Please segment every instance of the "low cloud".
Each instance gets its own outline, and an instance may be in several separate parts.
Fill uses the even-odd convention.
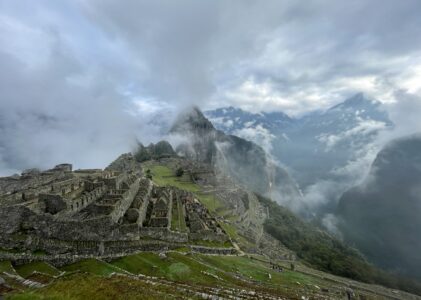
[[[254,111],[280,110],[296,115],[327,107],[358,91],[366,92],[384,102],[400,101],[401,97],[418,93],[421,74],[421,40],[413,38],[420,35],[419,1],[411,0],[401,3],[391,0],[341,2],[316,0],[307,2],[289,0],[256,2],[252,1],[225,1],[199,2],[190,0],[174,1],[127,1],[120,3],[111,0],[75,1],[23,1],[0,2],[0,32],[1,54],[0,85],[2,92],[0,103],[0,174],[29,167],[47,167],[57,162],[70,161],[81,167],[102,166],[120,152],[130,150],[133,139],[146,143],[162,135],[161,125],[171,123],[170,113],[162,113],[159,118],[148,118],[152,111],[163,108],[173,114],[193,104],[208,109],[230,104]],[[269,138],[261,129],[258,133],[266,148],[270,148]],[[394,91],[404,89],[398,96]]]

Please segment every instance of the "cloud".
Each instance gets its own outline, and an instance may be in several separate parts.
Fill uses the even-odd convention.
[[[419,73],[421,40],[412,38],[418,35],[421,22],[415,12],[421,7],[418,1],[407,1],[403,4],[392,1],[354,1],[350,3],[340,3],[332,1],[283,1],[249,1],[215,1],[211,2],[181,1],[174,3],[170,1],[127,1],[124,5],[110,1],[92,1],[81,6],[83,14],[111,39],[126,45],[128,49],[145,68],[143,85],[149,94],[169,102],[174,101],[178,104],[193,103],[211,107],[221,106],[228,103],[254,111],[279,109],[294,115],[331,105],[358,91],[366,92],[381,100],[390,101],[396,84],[410,84]]]
[[[24,1],[0,1],[0,31],[1,55],[0,84],[2,89],[0,120],[1,125],[0,150],[1,173],[32,166],[45,166],[57,161],[70,160],[81,166],[102,164],[118,152],[128,150],[133,139],[145,142],[154,138],[160,124],[170,122],[169,112],[179,111],[194,103],[205,109],[231,104],[254,111],[283,110],[295,116],[311,110],[326,108],[358,90],[387,102],[399,101],[396,91],[401,90],[413,94],[419,93],[421,71],[421,40],[415,37],[420,36],[421,20],[417,15],[421,5],[418,0],[410,0],[400,3],[390,0],[340,2],[316,0],[310,1],[214,1],[208,2],[188,0],[128,1],[122,3],[109,0],[77,1]],[[163,107],[167,110],[152,126],[144,116]]]
[[[362,135],[366,136],[370,134],[376,134],[384,130],[388,129],[388,125],[385,122],[368,119],[364,119],[360,117],[357,117],[356,120],[358,122],[355,126],[348,130],[342,131],[337,134],[322,134],[316,137],[317,140],[325,144],[325,152],[330,152],[336,145],[342,141],[355,137],[357,138]]]
[[[247,140],[255,142],[255,143],[263,148],[266,152],[270,154],[272,151],[272,143],[275,138],[275,135],[271,134],[269,130],[261,125],[259,124],[255,126],[250,126],[253,124],[247,124],[250,125],[243,128],[234,130],[233,133],[235,135],[243,138]]]
[[[77,167],[104,167],[121,153],[129,151],[134,147],[137,138],[149,139],[150,135],[143,131],[142,120],[132,117],[127,111],[133,111],[132,102],[115,88],[117,83],[112,76],[103,76],[103,68],[90,68],[85,66],[82,60],[58,31],[50,28],[33,29],[29,25],[16,20],[1,28],[8,35],[17,35],[16,41],[36,31],[37,42],[30,40],[34,45],[33,49],[42,59],[34,61],[31,55],[21,51],[20,41],[9,43],[0,51],[0,89],[2,93],[0,104],[0,175],[6,175],[32,167],[47,168],[62,162],[71,162]]]

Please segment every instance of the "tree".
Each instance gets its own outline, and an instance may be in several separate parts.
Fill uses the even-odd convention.
[[[176,176],[179,177],[183,176],[184,172],[184,170],[180,167],[178,168],[177,169],[175,173]]]

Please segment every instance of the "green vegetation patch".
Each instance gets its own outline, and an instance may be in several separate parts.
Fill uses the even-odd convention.
[[[225,212],[224,207],[218,199],[213,195],[201,193],[201,187],[191,181],[182,180],[176,176],[174,171],[170,168],[166,166],[160,165],[151,162],[145,163],[145,169],[151,169],[152,179],[157,185],[162,186],[172,186],[194,193],[196,197],[200,200],[202,204],[206,206],[209,211],[214,212],[220,212],[217,214],[222,214],[222,212]]]
[[[160,258],[156,253],[141,253],[125,257],[112,262],[112,264],[129,272],[135,274],[141,274],[158,277],[163,277],[170,280],[194,283],[199,283],[208,285],[213,283],[215,284],[219,281],[215,278],[206,274],[207,273],[217,273],[214,268],[209,267],[194,259],[194,255],[186,255],[174,252],[167,253],[167,258]]]
[[[168,167],[160,165],[154,164],[148,163],[150,164],[145,164],[145,169],[151,169],[152,178],[155,183],[160,186],[172,186],[192,192],[199,192],[200,188],[195,184],[191,182],[180,180],[180,178],[176,177],[174,171]]]
[[[34,272],[38,272],[46,274],[53,276],[58,276],[60,273],[60,271],[46,262],[33,262],[28,264],[16,266],[15,268],[18,274],[21,276],[25,278],[29,276]]]
[[[17,274],[16,271],[12,265],[10,261],[0,261],[0,273],[5,272],[6,272],[10,274]]]
[[[214,213],[220,216],[225,216],[223,215],[228,213],[228,212],[218,198],[216,197],[212,194],[206,194],[199,192],[194,194],[200,201],[209,211]]]
[[[99,299],[103,300],[112,299],[149,299],[153,300],[176,299],[186,298],[188,295],[170,286],[157,286],[151,285],[142,281],[121,276],[115,276],[107,278],[88,274],[75,274],[64,277],[48,286],[37,290],[29,290],[20,294],[7,295],[6,299],[13,300],[36,300],[40,299],[45,300],[66,300],[75,299],[79,300],[90,299]]]
[[[257,195],[260,202],[269,209],[270,213],[269,217],[264,224],[265,231],[280,241],[286,246],[293,251],[305,262],[317,269],[337,275],[369,283],[378,283],[392,288],[396,288],[415,293],[421,294],[421,284],[413,280],[407,279],[401,276],[398,277],[378,269],[367,262],[357,250],[347,246],[335,238],[313,226],[303,221],[285,208],[280,206],[273,201],[264,197]]]
[[[173,202],[172,214],[171,223],[171,230],[176,231],[183,232],[187,232],[187,227],[185,221],[184,211],[182,205],[180,205],[179,200],[177,200]]]
[[[79,262],[62,267],[61,270],[69,272],[74,272],[78,271],[82,272],[93,273],[91,274],[106,276],[111,274],[112,273],[123,273],[121,270],[112,265],[105,262],[94,259],[86,259],[88,260],[83,260]]]

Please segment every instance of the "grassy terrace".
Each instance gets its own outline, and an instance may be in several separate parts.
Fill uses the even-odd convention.
[[[7,295],[4,299],[179,299],[183,298],[196,299],[192,291],[204,291],[208,287],[218,287],[221,291],[233,288],[241,290],[250,290],[288,299],[302,299],[303,294],[310,299],[343,299],[348,280],[343,283],[333,281],[323,275],[306,274],[285,269],[281,272],[273,270],[263,257],[256,255],[254,259],[246,256],[211,256],[173,251],[167,253],[165,257],[160,257],[158,253],[145,252],[120,258],[108,263],[93,259],[86,260],[60,268],[58,271],[65,271],[65,274],[52,281],[50,285],[40,289],[35,289],[20,287],[12,294]],[[364,295],[365,299],[385,299],[364,288],[364,292],[354,281],[353,286],[354,292],[358,295]],[[14,272],[13,266],[7,262],[2,262],[0,266],[0,271]],[[147,275],[158,279],[149,278],[147,283],[143,277],[137,278],[132,275]],[[30,269],[41,269],[31,264]],[[178,289],[181,283],[183,289]],[[168,280],[163,283],[162,279]]]
[[[152,253],[141,253],[118,259],[110,263],[94,260],[87,260],[61,268],[64,271],[72,272],[44,288],[35,290],[28,290],[20,294],[10,295],[7,299],[96,299],[147,299],[157,299],[160,294],[162,299],[178,299],[181,295],[186,296],[186,292],[178,291],[174,288],[158,285],[153,286],[141,281],[126,277],[115,276],[109,277],[110,273],[129,274],[140,274],[162,278],[170,281],[187,283],[195,288],[208,286],[228,288],[248,288],[265,292],[269,292],[275,295],[288,295],[294,286],[305,285],[306,292],[312,292],[317,290],[313,286],[318,280],[307,275],[286,271],[281,273],[271,270],[267,264],[244,257],[209,256],[197,254],[186,255],[178,252],[169,252],[166,258],[160,258],[158,254]],[[255,281],[262,282],[255,286]]]
[[[61,272],[54,267],[47,263],[43,262],[35,262],[27,264],[18,266],[15,267],[15,268],[18,274],[23,277],[25,278],[31,275],[32,273],[37,272],[42,273],[53,276],[58,276]]]
[[[227,211],[224,211],[224,207],[217,198],[212,195],[202,193],[200,186],[190,181],[184,180],[178,177],[176,177],[173,170],[166,166],[164,166],[150,162],[145,163],[145,169],[150,169],[152,173],[152,179],[157,185],[162,186],[172,186],[189,191],[195,194],[196,197],[206,206],[208,210],[219,215]]]
[[[175,176],[174,172],[170,167],[159,165],[158,163],[150,162],[144,163],[145,169],[150,169],[152,174],[152,179],[157,185],[164,186],[172,186],[192,192],[203,205],[212,213],[219,216],[230,219],[234,219],[235,217],[230,215],[230,211],[226,210],[220,201],[212,195],[203,193],[198,185],[190,181],[182,180]],[[221,223],[221,225],[231,238],[238,240],[240,239],[234,226],[226,223]],[[175,223],[179,221],[180,212],[175,217],[176,221],[172,220],[172,228],[180,228],[180,226]],[[183,228],[182,224],[181,228]]]
[[[42,289],[27,289],[19,294],[8,295],[5,299],[175,299],[197,299],[192,291],[204,291],[209,287],[217,287],[222,292],[228,289],[250,290],[285,299],[300,299],[304,296],[309,299],[341,299],[345,297],[344,290],[348,284],[335,282],[327,278],[285,269],[281,272],[273,270],[268,263],[259,259],[265,259],[259,256],[254,259],[244,256],[212,256],[197,254],[187,254],[180,252],[168,252],[165,258],[161,257],[155,253],[144,252],[115,260],[109,263],[95,260],[86,260],[60,269],[69,272]],[[362,290],[357,286],[352,287],[357,296],[364,295],[365,299],[384,299],[368,290]],[[132,275],[141,275],[154,276],[146,282],[141,276],[138,280]],[[111,273],[118,274],[110,277]],[[182,289],[178,288],[182,283]]]
[[[192,182],[175,176],[175,172],[170,167],[161,165],[159,163],[150,161],[143,164],[145,169],[150,169],[152,174],[152,179],[157,185],[164,186],[172,186],[192,192],[197,198],[210,212],[227,220],[234,221],[236,220],[237,216],[232,215],[231,211],[226,209],[219,199],[212,194],[207,194],[203,193],[200,186]],[[230,237],[241,245],[248,245],[249,243],[245,238],[238,234],[237,229],[231,224],[224,222],[220,222],[221,226]],[[204,243],[198,243],[207,246],[224,247],[227,245],[212,245]],[[172,228],[177,228],[178,224],[173,223],[178,221],[172,220]]]
[[[6,272],[10,274],[17,274],[10,261],[0,261],[0,274],[4,272]]]
[[[112,265],[105,262],[94,259],[88,259],[72,264],[63,267],[62,270],[68,272],[75,272],[77,271],[90,273],[103,276],[107,276],[113,273],[121,273],[121,270]]]
[[[175,231],[183,232],[187,232],[187,227],[185,221],[184,211],[182,206],[179,202],[179,200],[173,202],[172,214],[171,223],[171,229]]]
[[[89,299],[125,299],[123,300],[140,299],[160,300],[169,299],[181,299],[186,294],[173,289],[172,287],[164,286],[157,287],[142,281],[121,276],[105,277],[83,273],[78,273],[63,277],[59,280],[44,288],[39,290],[28,290],[19,294],[13,294],[6,296],[6,299],[21,300],[72,300],[76,299],[80,300]]]

